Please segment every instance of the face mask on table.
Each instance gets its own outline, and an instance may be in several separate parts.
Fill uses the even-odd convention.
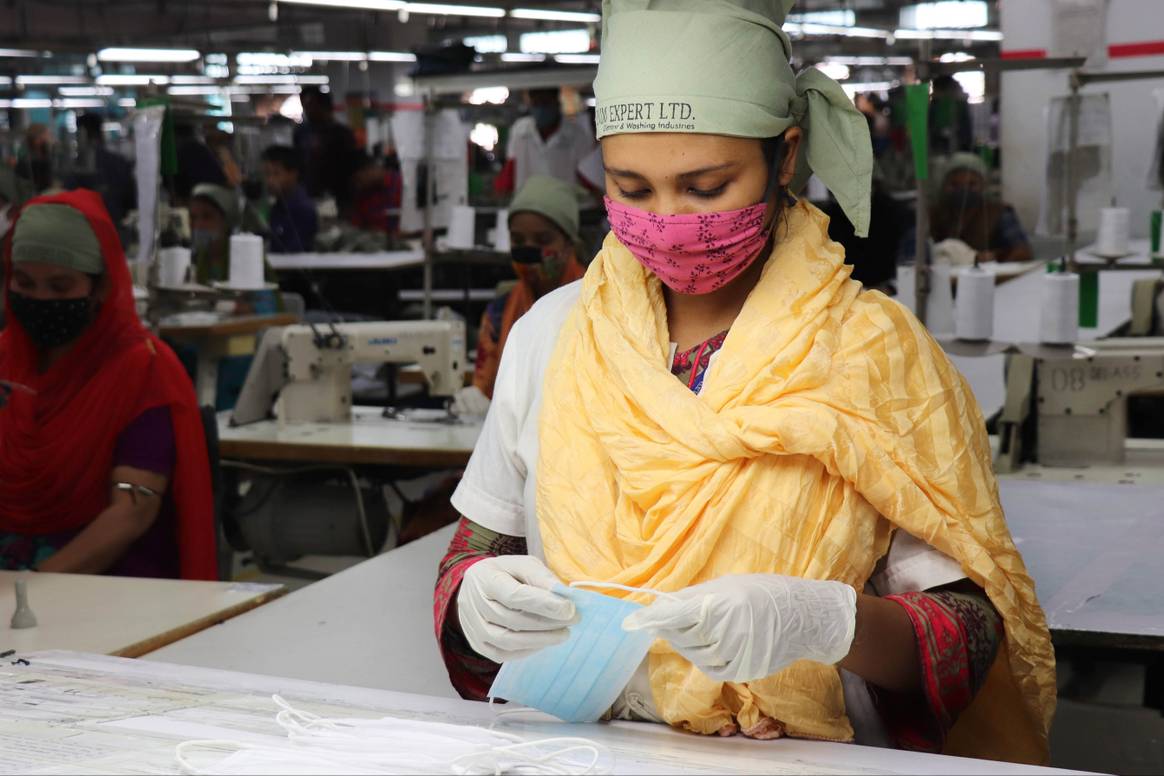
[[[651,272],[676,293],[695,295],[713,292],[734,280],[758,257],[768,239],[771,229],[765,227],[766,202],[736,210],[694,214],[662,215],[638,209],[605,197],[605,205],[612,230],[621,243]]]
[[[90,298],[44,300],[31,298],[15,292],[10,292],[10,310],[34,344],[43,349],[58,347],[74,340],[79,337],[91,320],[91,305]]]

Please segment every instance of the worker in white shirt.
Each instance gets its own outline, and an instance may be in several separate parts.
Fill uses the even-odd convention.
[[[507,163],[495,183],[497,194],[505,194],[521,189],[529,178],[535,175],[546,175],[570,183],[575,183],[577,166],[595,148],[595,140],[586,115],[573,117],[564,115],[558,88],[530,90],[527,95],[530,113],[516,121],[511,129],[506,150]]]

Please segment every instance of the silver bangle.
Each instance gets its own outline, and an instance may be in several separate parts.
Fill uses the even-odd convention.
[[[139,494],[148,497],[158,497],[159,493],[152,489],[138,484],[126,482],[116,482],[113,487],[119,491],[129,493],[135,504]]]

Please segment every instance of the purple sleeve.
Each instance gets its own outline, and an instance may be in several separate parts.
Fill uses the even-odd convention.
[[[165,405],[149,409],[142,413],[124,429],[118,438],[113,459],[113,466],[126,466],[152,472],[167,477],[171,475],[175,461],[175,441],[169,406]]]

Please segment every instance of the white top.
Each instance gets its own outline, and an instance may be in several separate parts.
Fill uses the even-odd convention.
[[[520,190],[530,176],[537,175],[547,175],[569,183],[574,183],[578,166],[595,146],[595,139],[580,119],[563,117],[557,131],[547,140],[543,140],[532,117],[526,116],[516,120],[511,129],[506,154],[515,164],[515,191]]]
[[[544,376],[561,327],[580,295],[580,280],[546,295],[514,325],[502,356],[491,405],[478,443],[451,502],[462,515],[492,531],[526,538],[528,551],[534,557],[545,558],[536,516],[535,489],[539,442],[538,425]],[[882,595],[934,588],[965,577],[958,563],[903,531],[897,531],[888,552],[870,581],[870,592]],[[842,670],[848,714],[855,728],[858,742],[886,746],[890,743],[862,679]]]

